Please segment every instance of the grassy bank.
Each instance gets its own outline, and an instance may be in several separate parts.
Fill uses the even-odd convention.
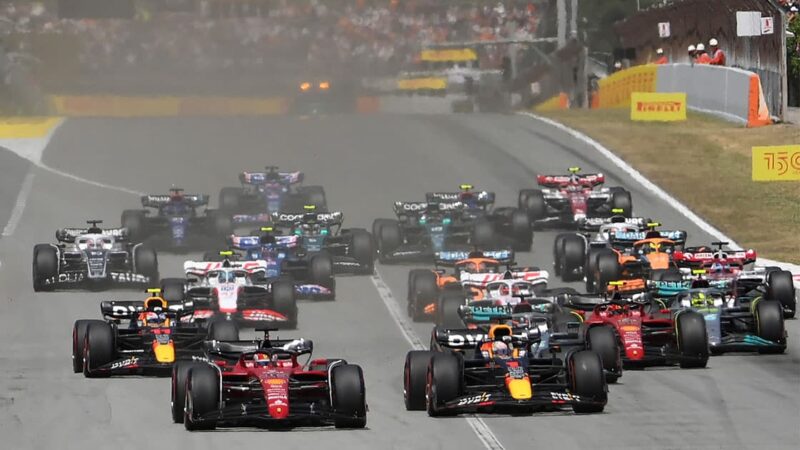
[[[612,150],[634,167],[700,215],[744,246],[756,249],[762,256],[786,262],[800,263],[800,182],[776,182],[768,183],[751,181],[751,150],[752,146],[800,144],[800,126],[778,125],[753,129],[747,129],[703,115],[691,114],[685,123],[637,123],[629,121],[629,110],[580,111],[572,110],[544,113],[549,117],[587,134]]]

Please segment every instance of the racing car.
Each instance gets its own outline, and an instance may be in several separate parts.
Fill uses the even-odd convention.
[[[577,348],[566,345],[547,345],[544,352],[535,354],[531,352],[531,344],[542,342],[537,328],[532,328],[523,333],[514,334],[511,325],[495,324],[487,332],[482,330],[434,330],[434,347],[429,351],[412,351],[407,354],[404,369],[404,394],[406,410],[426,410],[430,416],[443,416],[463,413],[492,412],[507,410],[557,410],[569,405],[577,413],[601,413],[607,402],[607,385],[600,356],[591,350],[578,350],[583,341],[575,340]]]
[[[310,359],[314,342],[305,339],[279,340],[270,338],[267,329],[263,341],[206,342],[206,356],[194,362],[176,365],[172,379],[172,414],[174,422],[183,424],[187,430],[207,430],[219,427],[250,426],[285,427],[315,425],[332,425],[338,428],[365,428],[367,419],[367,409],[364,378],[361,367],[341,359]],[[307,364],[300,363],[299,358],[307,354],[310,360]]]
[[[272,280],[267,279],[268,262],[264,260],[248,261],[235,261],[233,251],[220,251],[221,260],[213,261],[185,261],[183,268],[187,279],[169,278],[161,281],[165,298],[170,301],[191,301],[195,308],[190,320],[230,320],[247,327],[278,326],[294,329],[297,325],[298,311],[292,281],[282,279]]]
[[[293,265],[310,267],[312,260],[330,261],[330,274],[372,274],[374,269],[375,250],[372,237],[368,231],[358,228],[342,228],[344,218],[342,212],[317,212],[315,205],[304,205],[304,213],[295,213],[281,212],[272,214],[272,222],[275,229],[298,237],[295,255],[300,258],[296,260],[288,260],[288,270],[296,270]]]
[[[732,295],[722,289],[711,287],[715,280],[706,278],[705,269],[694,269],[695,280],[671,281],[653,281],[649,283],[650,290],[672,310],[688,309],[702,314],[705,320],[711,354],[720,354],[726,352],[784,353],[787,345],[787,335],[784,322],[783,306],[778,300],[769,300],[757,292]]]
[[[239,174],[240,187],[225,187],[220,190],[219,205],[220,211],[233,215],[233,222],[238,225],[245,224],[261,224],[271,213],[284,211],[296,212],[301,211],[304,205],[313,205],[320,211],[325,211],[327,207],[325,192],[323,186],[301,186],[305,175],[301,172],[280,172],[277,166],[266,166],[264,171],[246,171]]]
[[[243,236],[232,235],[229,239],[230,248],[241,253],[241,259],[249,261],[264,260],[267,264],[265,276],[268,280],[284,279],[289,280],[295,285],[295,297],[305,299],[333,299],[335,295],[333,275],[333,262],[328,254],[311,255],[310,260],[300,246],[301,236],[293,234],[285,235],[278,235],[274,233],[274,227],[268,226],[252,231],[249,235]]]
[[[625,286],[626,282],[620,280],[609,283],[610,294],[593,295],[587,294],[569,296],[564,306],[592,312],[585,321],[586,327],[607,326],[614,330],[622,350],[623,366],[628,367],[643,367],[657,365],[671,365],[678,364],[683,368],[705,368],[709,357],[708,335],[705,322],[702,314],[688,309],[671,310],[663,303],[646,295],[644,283],[631,283],[636,290],[629,289]]]
[[[177,360],[191,360],[193,356],[202,355],[202,344],[204,340],[238,340],[238,329],[234,323],[223,321],[215,322],[206,327],[193,323],[187,323],[180,319],[192,315],[191,305],[182,303],[169,304],[160,294],[160,289],[152,288],[147,290],[149,296],[143,301],[101,301],[101,310],[104,320],[78,320],[74,323],[72,338],[72,366],[75,373],[82,373],[87,377],[106,377],[116,375],[169,375]]]
[[[596,188],[605,183],[605,176],[601,173],[581,174],[580,167],[570,167],[568,175],[537,175],[537,184],[545,189],[527,189],[519,191],[518,208],[527,212],[532,222],[537,225],[553,224],[559,226],[574,226],[585,218],[611,216],[614,209],[619,209],[627,217],[631,217],[633,210],[630,192],[620,187],[604,188]]]
[[[159,275],[156,251],[139,243],[130,243],[128,230],[124,228],[100,229],[101,220],[89,220],[87,228],[63,228],[56,231],[56,244],[35,244],[33,251],[32,270],[33,288],[35,292],[67,288],[107,289],[113,287],[124,287],[145,286],[158,281]]]
[[[484,191],[475,191],[472,184],[461,184],[459,192],[426,192],[426,201],[430,203],[441,202],[459,202],[462,206],[457,215],[458,220],[466,224],[476,221],[483,221],[491,223],[494,243],[512,247],[516,251],[528,251],[532,245],[533,237],[533,230],[526,212],[513,207],[494,207],[496,196],[494,192]]]
[[[459,201],[442,201],[436,200],[428,202],[395,202],[394,209],[397,219],[376,219],[373,223],[372,233],[376,241],[379,260],[384,263],[430,262],[437,260],[441,263],[448,261],[454,263],[471,252],[477,250],[498,256],[512,254],[513,248],[498,242],[493,223],[485,218],[462,220],[464,204]]]
[[[232,230],[231,218],[214,210],[207,209],[209,199],[207,195],[193,194],[185,194],[183,189],[172,187],[167,195],[146,195],[141,197],[141,203],[144,209],[122,211],[121,222],[123,227],[127,228],[134,238],[152,243],[159,248],[166,248],[178,250],[186,250],[206,247],[209,242],[216,242],[228,235]]]

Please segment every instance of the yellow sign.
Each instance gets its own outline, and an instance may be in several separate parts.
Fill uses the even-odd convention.
[[[461,49],[433,49],[423,50],[420,55],[420,60],[427,62],[458,62],[473,61],[477,60],[477,54],[472,48],[463,48]]]
[[[55,127],[60,123],[62,119],[57,117],[0,117],[0,139],[18,139],[44,137]]]
[[[631,120],[636,121],[685,121],[687,117],[686,108],[686,93],[665,93],[633,92],[631,95]]]
[[[752,147],[752,181],[800,181],[800,145],[787,145],[785,146],[774,146]]]
[[[443,90],[447,88],[447,78],[425,77],[427,78],[420,78],[398,79],[398,89],[403,90]]]

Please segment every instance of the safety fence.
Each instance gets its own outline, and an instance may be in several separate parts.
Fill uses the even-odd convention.
[[[705,65],[681,64],[639,66],[617,72],[599,82],[592,99],[592,108],[626,108],[630,106],[631,94],[635,92],[683,92],[687,94],[688,107],[693,110],[715,114],[729,120],[742,123],[750,127],[761,126],[771,123],[770,117],[758,74],[740,69]]]

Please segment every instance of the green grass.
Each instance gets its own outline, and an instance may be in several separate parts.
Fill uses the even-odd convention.
[[[800,127],[791,125],[776,125],[752,129],[743,128],[705,115],[690,114],[687,122],[667,123],[638,123],[629,121],[629,110],[587,110],[551,111],[545,115],[583,132],[605,145],[649,178],[743,246],[756,249],[761,256],[787,262],[800,263],[800,182],[752,182],[751,177],[751,147],[763,145],[800,145]]]

